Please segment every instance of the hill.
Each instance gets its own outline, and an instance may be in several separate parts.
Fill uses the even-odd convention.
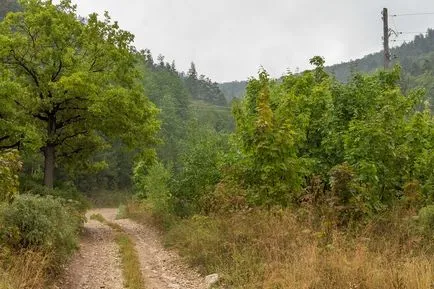
[[[415,36],[414,40],[391,49],[391,54],[393,57],[393,64],[399,63],[402,67],[405,73],[415,76],[434,70],[434,60],[433,56],[434,48],[434,29],[428,29],[426,35],[419,35]],[[372,72],[383,67],[383,51],[378,52],[367,55],[362,58],[330,66],[326,70],[333,74],[334,74],[337,79],[344,82],[348,80],[352,72]]]
[[[402,77],[401,86],[405,92],[411,88],[418,87],[422,87],[426,89],[429,97],[434,102],[434,29],[428,29],[426,35],[419,35],[415,36],[414,40],[403,44],[390,50],[393,57],[392,64],[400,64],[402,68]],[[349,61],[333,65],[326,67],[326,71],[335,76],[340,82],[347,82],[352,73],[359,72],[371,73],[383,67],[383,51],[379,51],[365,56],[359,59]],[[244,97],[247,81],[234,81],[218,84],[221,90],[229,102],[234,98]]]
[[[234,81],[230,82],[220,83],[219,86],[220,89],[223,93],[227,101],[227,102],[231,102],[234,98],[240,98],[244,96],[246,87],[248,82],[246,81]]]

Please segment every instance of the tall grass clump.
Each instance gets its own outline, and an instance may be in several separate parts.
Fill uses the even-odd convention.
[[[231,288],[303,288],[318,289],[341,288],[364,288],[369,289],[380,288],[389,289],[404,288],[427,289],[432,288],[434,269],[434,257],[431,242],[414,233],[415,224],[411,221],[403,223],[401,219],[373,220],[357,230],[349,231],[337,227],[324,220],[315,223],[308,212],[297,212],[287,209],[266,210],[255,209],[245,212],[236,212],[213,216],[197,216],[179,222],[168,231],[166,236],[167,244],[177,249],[191,264],[199,267],[204,274],[219,272],[223,277],[223,282]]]
[[[0,225],[1,263],[3,279],[12,284],[8,288],[38,288],[20,284],[40,282],[42,286],[58,273],[71,255],[78,247],[78,235],[84,219],[80,210],[81,205],[71,200],[67,200],[50,196],[19,195],[10,203],[4,203],[0,205]]]

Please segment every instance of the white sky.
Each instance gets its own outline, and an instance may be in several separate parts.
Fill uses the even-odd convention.
[[[389,14],[420,13],[434,12],[434,0],[367,0],[363,1],[349,0],[314,0],[308,1],[294,0],[144,0],[73,0],[78,6],[78,13],[84,16],[92,12],[103,13],[106,9],[115,21],[117,20],[122,28],[136,35],[135,45],[139,49],[149,48],[156,60],[158,54],[163,54],[170,63],[174,59],[178,70],[187,71],[191,61],[195,62],[198,72],[206,75],[217,82],[240,80],[256,75],[261,65],[274,77],[282,76],[288,69],[295,71],[297,67],[302,70],[309,67],[308,60],[315,55],[325,56],[328,65],[361,57],[366,54],[381,50],[382,21],[380,13],[383,7],[389,7]],[[421,16],[391,17],[390,22],[391,28],[406,32],[424,32],[429,27],[434,27],[434,15],[419,15]],[[398,39],[412,39],[414,34],[404,34]]]

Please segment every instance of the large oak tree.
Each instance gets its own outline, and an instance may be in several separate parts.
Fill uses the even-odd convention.
[[[44,157],[44,184],[49,187],[53,187],[55,165],[65,161],[74,162],[84,159],[107,142],[111,138],[120,138],[126,145],[148,149],[154,142],[158,124],[155,117],[157,110],[144,94],[136,64],[135,50],[132,45],[133,35],[120,29],[116,22],[112,22],[107,13],[102,20],[95,13],[84,19],[78,16],[74,5],[68,0],[62,0],[57,6],[50,1],[36,0],[21,1],[22,12],[9,13],[0,25],[0,147],[27,147],[38,146]]]

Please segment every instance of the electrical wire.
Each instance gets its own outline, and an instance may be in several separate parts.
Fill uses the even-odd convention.
[[[434,12],[425,12],[421,13],[413,13],[399,14],[395,14],[389,16],[394,17],[411,16],[417,16],[430,15],[434,15]]]
[[[397,33],[402,34],[427,34],[427,32],[402,32],[400,31]]]

